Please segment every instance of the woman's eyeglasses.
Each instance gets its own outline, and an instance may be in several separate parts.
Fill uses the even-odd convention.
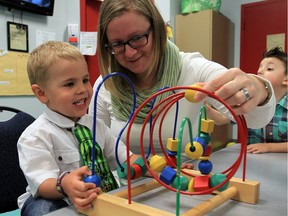
[[[152,30],[149,27],[149,29],[147,32],[147,33],[141,35],[135,36],[124,42],[118,42],[110,44],[106,44],[105,47],[108,52],[114,55],[120,54],[125,52],[125,46],[128,44],[131,48],[136,49],[142,47],[144,47],[148,42],[148,38]]]

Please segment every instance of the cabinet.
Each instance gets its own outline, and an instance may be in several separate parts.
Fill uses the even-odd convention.
[[[181,51],[188,52],[200,52],[205,58],[219,63],[228,68],[233,67],[234,43],[234,24],[225,16],[213,10],[204,10],[196,13],[191,13],[187,15],[177,15],[175,23],[175,42]],[[216,126],[215,127],[211,137],[211,141],[213,152],[226,146],[226,144],[232,140],[232,126],[227,124],[228,125]]]
[[[203,11],[187,14],[189,15],[177,15],[175,23],[175,43],[182,51],[187,52],[200,52],[206,59],[212,60],[221,64],[227,67],[232,67],[234,59],[233,60],[234,50],[234,24],[226,17],[220,13],[213,10],[203,10]]]

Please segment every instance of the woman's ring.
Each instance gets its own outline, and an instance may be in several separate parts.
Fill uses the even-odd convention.
[[[251,97],[249,91],[246,89],[245,88],[241,89],[241,90],[245,96],[246,98],[245,102],[251,99]]]

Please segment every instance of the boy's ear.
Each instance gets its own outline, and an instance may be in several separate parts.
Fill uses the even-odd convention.
[[[31,88],[34,94],[37,98],[38,100],[44,104],[46,104],[48,100],[48,99],[45,94],[45,91],[41,88],[42,87],[36,84],[32,84]]]

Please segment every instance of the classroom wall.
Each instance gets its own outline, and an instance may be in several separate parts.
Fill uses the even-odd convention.
[[[35,48],[35,31],[40,28],[46,30],[51,30],[56,32],[56,40],[60,40],[67,41],[67,23],[80,23],[79,0],[59,0],[55,2],[55,8],[53,17],[47,16],[48,17],[25,12],[23,14],[23,23],[28,25],[29,31],[29,52]],[[222,0],[222,4],[220,12],[229,18],[235,25],[234,66],[239,67],[240,47],[240,24],[241,20],[240,17],[241,5],[248,3],[262,1],[260,0]],[[9,106],[24,110],[37,118],[42,113],[44,106],[33,96],[0,96],[0,106]],[[6,7],[0,6],[0,50],[7,50],[7,40],[6,21],[13,21],[12,13],[8,11]],[[165,21],[169,21],[171,14],[176,13],[180,10],[180,4],[175,4],[175,1],[181,1],[179,0],[169,0],[171,1],[169,5],[167,5],[167,0],[154,0],[159,7]],[[14,17],[14,22],[21,22],[20,17],[20,12],[15,10]],[[0,115],[0,121],[3,116],[4,115]]]
[[[80,1],[78,0],[56,0],[54,8],[54,16],[46,16],[34,14],[27,12],[23,12],[22,20],[23,24],[28,24],[29,42],[29,53],[36,47],[36,29],[42,29],[48,31],[54,31],[56,34],[56,40],[67,41],[67,24],[70,23],[74,24],[75,23],[80,25],[80,13],[79,9]],[[0,96],[0,106],[8,106],[17,108],[23,110],[35,117],[38,117],[43,111],[44,106],[33,96]],[[13,15],[5,6],[0,6],[0,50],[7,50],[7,31],[6,26],[7,21],[13,21]],[[21,23],[21,17],[20,11],[14,10],[14,22]],[[0,120],[4,118],[10,118],[4,114],[0,116]]]

